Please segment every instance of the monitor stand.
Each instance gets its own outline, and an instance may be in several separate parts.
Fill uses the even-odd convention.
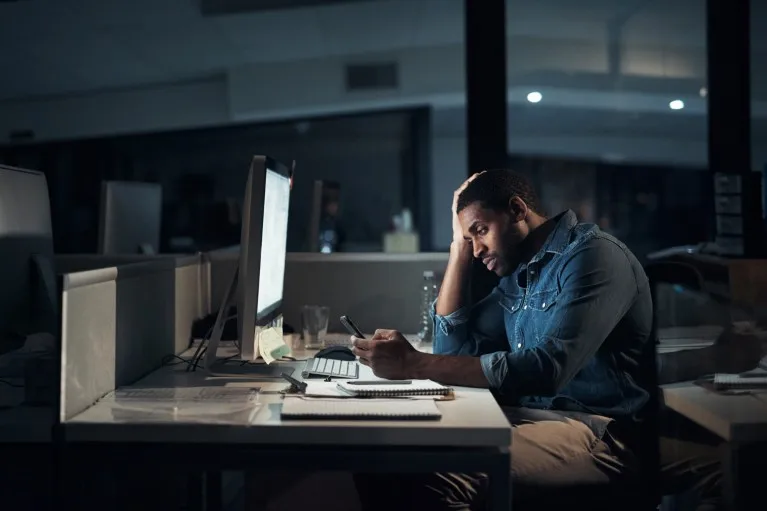
[[[205,370],[209,376],[220,377],[255,379],[272,379],[279,378],[284,373],[292,375],[294,371],[294,367],[282,365],[268,365],[264,362],[258,363],[234,359],[235,358],[222,360],[217,358],[217,352],[225,325],[228,319],[227,314],[234,302],[235,291],[237,287],[239,272],[238,266],[229,284],[223,301],[219,309],[210,337],[204,363]]]

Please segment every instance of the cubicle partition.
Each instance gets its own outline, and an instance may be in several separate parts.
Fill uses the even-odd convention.
[[[342,315],[349,315],[364,330],[371,331],[377,328],[392,328],[408,333],[416,333],[420,326],[421,291],[424,271],[431,270],[441,273],[446,268],[448,253],[389,254],[385,253],[340,253],[330,254],[308,253],[289,253],[287,257],[285,274],[283,311],[285,322],[297,330],[301,328],[301,309],[303,305],[325,305],[330,307],[331,313],[329,332],[344,332],[338,318]],[[229,250],[205,253],[205,270],[210,291],[209,311],[214,311],[218,309],[238,263],[239,252]]]
[[[192,323],[205,314],[205,293],[200,255],[177,257],[163,257],[144,262],[107,267],[62,275],[62,344],[60,420],[65,420],[82,411],[116,387],[132,383],[160,365],[165,356],[182,352],[189,346]]]
[[[152,261],[160,259],[175,259],[189,257],[189,255],[183,254],[159,254],[153,255],[131,254],[97,254],[56,254],[54,257],[54,268],[57,274],[63,274],[88,271],[98,269]]]
[[[59,259],[60,266],[87,267],[90,263],[95,269],[64,274],[62,288],[62,338],[61,419],[66,420],[118,386],[132,383],[158,366],[165,355],[182,353],[188,346],[194,321],[217,310],[238,263],[238,251],[227,249],[198,256],[149,256],[150,260],[135,262],[135,256],[118,256],[113,260],[130,262],[106,267],[104,257]],[[408,333],[416,332],[420,325],[422,274],[425,270],[443,271],[449,255],[440,253],[408,254],[330,254],[290,253],[287,258],[285,281],[284,315],[286,324],[301,329],[301,306],[308,304],[328,305],[331,310],[330,331],[343,331],[337,317],[343,314],[351,316],[363,329],[392,328]]]

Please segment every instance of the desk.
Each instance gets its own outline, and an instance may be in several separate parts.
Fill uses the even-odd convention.
[[[284,421],[280,419],[281,395],[273,391],[287,387],[282,383],[264,383],[226,378],[207,378],[203,372],[185,372],[182,366],[160,368],[131,387],[170,388],[212,386],[262,386],[260,400],[263,405],[250,425],[191,424],[178,422],[150,423],[134,421],[129,417],[116,421],[110,405],[99,402],[62,424],[66,472],[82,479],[82,469],[120,464],[142,467],[144,463],[176,469],[207,471],[234,470],[304,470],[337,470],[355,472],[426,472],[439,471],[486,472],[490,477],[494,509],[507,511],[510,506],[509,446],[511,439],[511,426],[488,390],[457,388],[455,401],[437,403],[444,415],[440,421]],[[370,369],[361,365],[360,378],[372,378]],[[226,356],[231,353],[222,347],[219,356]],[[303,362],[280,363],[299,367]],[[74,480],[61,488],[66,492]],[[299,359],[311,353],[297,353]]]
[[[723,496],[728,509],[733,510],[749,509],[754,507],[749,503],[763,501],[763,478],[762,474],[767,466],[767,394],[720,395],[692,383],[680,383],[663,386],[663,399],[668,408],[693,421],[721,438],[726,442],[723,454],[724,487]]]

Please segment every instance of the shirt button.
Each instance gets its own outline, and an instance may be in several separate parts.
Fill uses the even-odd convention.
[[[545,307],[546,305],[546,304],[544,301],[542,304],[542,307]]]
[[[527,305],[526,305],[522,307],[524,308],[522,309],[527,309]]]
[[[518,349],[521,349],[522,347],[522,343],[518,343],[517,346]]]

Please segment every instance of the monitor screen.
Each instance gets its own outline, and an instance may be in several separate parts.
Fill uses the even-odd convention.
[[[263,224],[257,312],[259,318],[270,311],[273,305],[281,301],[283,296],[283,290],[285,266],[290,190],[290,183],[289,178],[271,170],[267,169],[265,187]]]

